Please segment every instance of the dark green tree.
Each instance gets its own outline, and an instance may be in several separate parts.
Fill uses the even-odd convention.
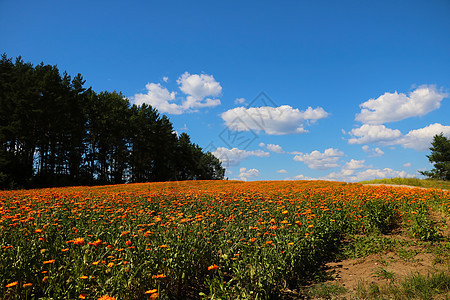
[[[210,153],[204,153],[200,147],[192,142],[187,134],[177,136],[169,119],[150,106],[144,104],[140,106],[131,106],[129,100],[119,92],[102,92],[98,95],[90,88],[84,88],[85,82],[80,73],[72,79],[66,72],[61,74],[57,67],[42,63],[36,66],[24,62],[20,56],[14,61],[3,54],[0,60],[0,188],[25,188],[70,185],[115,184],[127,182],[209,179],[223,179],[224,170],[219,160]]]
[[[428,148],[431,150],[431,154],[427,156],[430,162],[430,163],[434,164],[434,169],[427,171],[420,171],[421,174],[426,176],[432,179],[446,180],[450,180],[450,139],[446,138],[441,132],[439,135],[435,135],[432,142],[432,147]]]

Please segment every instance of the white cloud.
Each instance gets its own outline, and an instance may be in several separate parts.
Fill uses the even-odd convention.
[[[280,145],[272,144],[267,144],[266,147],[269,151],[282,154],[283,153],[285,153],[281,146]]]
[[[365,146],[362,146],[363,151],[369,154],[368,156],[371,157],[375,157],[382,156],[384,153],[381,149],[377,147],[373,149],[370,149],[368,145],[363,145]]]
[[[248,108],[242,107],[231,109],[221,114],[222,119],[225,121],[225,125],[232,130],[237,131],[249,131],[253,130],[258,132],[263,131],[270,135],[274,135],[297,134],[307,132],[304,128],[306,123],[310,122],[312,123],[320,119],[327,117],[328,113],[324,111],[324,109],[320,107],[313,109],[310,107],[304,111],[300,111],[299,109],[295,109],[288,105],[284,105],[279,107],[252,107]]]
[[[318,180],[315,178],[310,177],[306,176],[302,175],[304,174],[301,174],[297,175],[293,177],[289,177],[284,180]]]
[[[234,101],[235,104],[242,104],[247,100],[244,98],[236,98]]]
[[[399,138],[403,135],[399,130],[387,128],[383,125],[373,125],[365,124],[360,127],[352,129],[349,134],[354,137],[347,141],[351,144],[357,144],[374,143],[378,142],[383,143],[387,143]]]
[[[331,180],[351,182],[355,182],[359,181],[376,179],[387,178],[391,178],[398,177],[405,178],[416,177],[416,175],[411,175],[404,171],[399,171],[388,168],[382,169],[368,169],[363,171],[357,172],[350,170],[343,169],[339,172],[333,172],[319,179],[326,180]]]
[[[445,126],[438,123],[434,123],[422,128],[409,131],[405,136],[400,131],[387,128],[383,125],[372,125],[364,124],[359,128],[353,129],[348,133],[354,137],[347,141],[351,144],[378,143],[385,145],[400,145],[405,148],[409,148],[421,151],[426,151],[430,146],[433,139],[434,135],[444,133],[445,136],[450,137],[450,126]],[[377,154],[383,155],[383,153],[378,147],[371,151],[368,146],[364,145],[362,148],[365,152],[372,153],[372,156],[378,156]]]
[[[403,164],[403,167],[410,167],[412,165],[409,161],[408,163]]]
[[[169,79],[167,76],[164,76],[163,79],[163,81],[167,83]]]
[[[281,169],[276,172],[282,174],[288,173],[287,170],[283,169]]]
[[[258,177],[260,174],[259,170],[255,169],[251,169],[247,170],[246,168],[240,168],[240,172],[239,176],[240,180],[247,181],[248,178],[251,178]]]
[[[236,148],[229,149],[223,147],[219,147],[211,153],[222,161],[224,167],[231,166],[235,166],[241,164],[239,163],[248,158],[249,156],[266,157],[270,156],[270,153],[261,150],[257,150],[249,151]]]
[[[190,75],[187,71],[177,79],[180,90],[184,93],[191,96],[196,100],[200,100],[212,96],[217,96],[221,94],[222,90],[220,83],[216,81],[212,75],[202,74],[201,75],[195,74]]]
[[[432,85],[422,85],[408,95],[401,93],[386,93],[380,96],[376,99],[371,99],[361,104],[361,112],[355,116],[355,120],[360,121],[366,124],[376,125],[390,122],[399,121],[408,118],[418,116],[422,116],[436,109],[440,108],[441,101],[450,94],[437,90],[436,86]]]
[[[322,153],[316,150],[311,152],[310,154],[299,154],[294,157],[294,161],[301,161],[305,163],[309,168],[314,169],[318,169],[322,170],[334,168],[339,166],[337,162],[338,162],[339,158],[345,154],[343,152],[333,148],[329,148]]]
[[[423,128],[418,129],[409,131],[406,135],[399,139],[396,143],[401,145],[405,148],[411,148],[420,151],[424,151],[428,150],[431,145],[434,135],[444,133],[444,136],[450,137],[450,126],[445,126],[438,123],[430,124],[430,125]]]
[[[176,92],[170,92],[159,84],[151,83],[146,84],[147,94],[136,94],[132,99],[133,103],[137,105],[141,105],[145,103],[152,106],[152,107],[157,108],[160,112],[164,113],[177,114],[181,114],[183,111],[182,107],[177,104],[172,102],[175,98]]]
[[[345,163],[346,164],[342,167],[343,169],[354,170],[359,169],[366,168],[365,164],[364,166],[365,160],[359,160],[351,159],[349,162]]]
[[[220,95],[222,90],[220,83],[216,81],[212,75],[200,74],[202,75],[194,74],[192,75],[186,72],[178,78],[177,82],[181,91],[188,96],[185,97],[181,97],[181,103],[175,103],[176,92],[169,92],[167,88],[163,87],[159,84],[151,83],[146,84],[147,94],[137,94],[130,98],[133,103],[137,105],[141,105],[145,103],[157,109],[162,113],[177,114],[181,114],[187,112],[195,112],[201,108],[214,107],[221,104],[221,100],[209,98]],[[167,82],[169,77],[163,77],[163,81]]]
[[[390,178],[399,177],[404,178],[415,177],[415,175],[407,174],[407,172],[403,171],[399,171],[388,168],[383,168],[385,169],[368,169],[360,172],[356,174],[351,179],[351,181],[358,181],[375,179],[382,178]]]

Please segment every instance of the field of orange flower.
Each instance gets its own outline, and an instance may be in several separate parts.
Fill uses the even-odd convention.
[[[429,218],[429,210],[434,209],[450,215],[450,192],[432,189],[426,190],[317,181],[248,182],[226,181],[196,181],[137,184],[95,187],[78,187],[0,192],[0,299],[150,299],[216,297],[233,299],[240,298],[271,298],[279,296],[283,290],[303,284],[313,277],[322,265],[333,258],[346,235],[352,233],[386,233],[394,226],[403,226],[419,239],[430,240],[439,238],[439,233]]]

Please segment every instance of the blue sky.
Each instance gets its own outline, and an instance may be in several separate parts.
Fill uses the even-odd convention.
[[[4,1],[0,2],[0,51],[11,57],[22,56],[25,61],[55,65],[72,75],[81,74],[96,92],[119,90],[135,104],[148,103],[168,115],[178,133],[187,132],[193,141],[221,158],[230,179],[255,180],[286,179],[320,179],[354,181],[383,177],[418,176],[417,170],[432,169],[426,157],[433,135],[442,132],[450,138],[450,4],[449,0],[359,1],[160,1]]]

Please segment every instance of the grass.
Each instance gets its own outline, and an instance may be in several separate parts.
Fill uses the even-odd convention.
[[[387,178],[383,179],[376,179],[368,181],[362,181],[359,183],[366,184],[383,184],[404,185],[414,186],[428,188],[450,189],[450,181],[434,180],[429,179],[407,178]]]
[[[410,275],[397,282],[392,279],[390,284],[388,285],[381,286],[375,283],[368,283],[364,281],[359,282],[356,291],[356,299],[405,299],[422,299],[426,300],[433,299],[450,299],[450,273],[447,271],[441,271],[432,274],[424,275],[416,273]]]

